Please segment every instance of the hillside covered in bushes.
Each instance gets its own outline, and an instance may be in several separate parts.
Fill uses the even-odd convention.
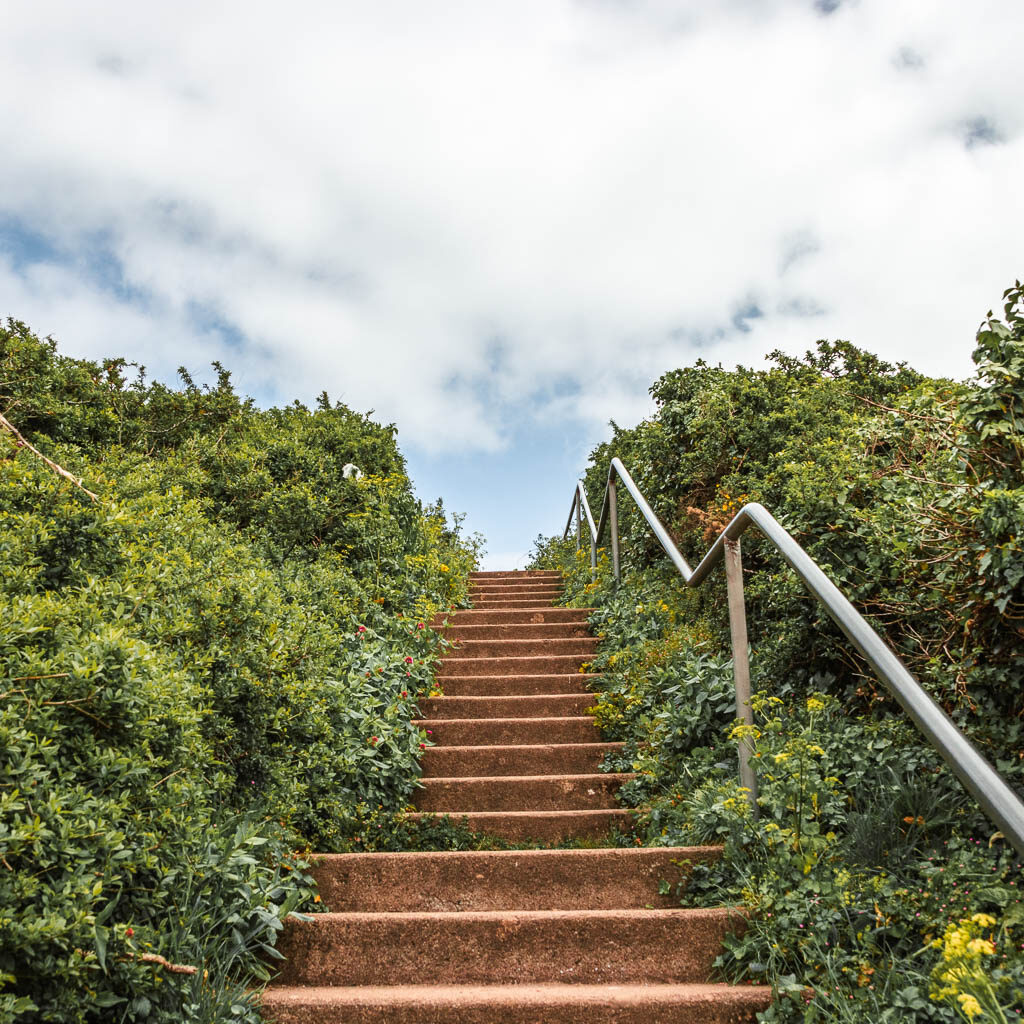
[[[65,357],[19,322],[0,328],[0,747],[0,1021],[172,1021],[257,1020],[247,989],[265,976],[284,914],[317,907],[300,851],[364,849],[393,842],[418,777],[418,755],[428,739],[413,723],[443,641],[429,627],[430,616],[462,602],[478,550],[449,523],[441,505],[425,506],[415,498],[393,430],[322,396],[317,406],[261,410],[235,392],[223,367],[214,386],[199,387],[183,369],[178,389],[152,382],[121,358],[99,363]]]
[[[1024,1008],[1024,924],[1019,857],[985,817],[777,554],[751,530],[742,540],[757,720],[751,736],[760,783],[759,817],[755,819],[737,780],[735,710],[722,569],[697,590],[687,589],[620,487],[624,580],[615,587],[607,550],[601,549],[597,578],[592,581],[587,543],[539,538],[535,566],[562,569],[572,605],[596,607],[590,621],[604,638],[593,669],[605,675],[595,711],[608,739],[626,740],[625,753],[606,767],[640,773],[623,794],[641,813],[640,842],[671,845],[725,841],[727,854],[717,867],[698,870],[685,899],[747,904],[752,926],[720,959],[726,977],[774,984],[781,996],[761,1020],[797,1022],[905,1022],[1018,1019]],[[928,691],[1021,794],[1024,788],[1024,291],[1019,283],[1007,292],[1002,316],[989,314],[976,336],[976,377],[965,383],[928,378],[903,365],[893,366],[846,342],[820,343],[802,359],[773,354],[769,368],[728,370],[701,362],[663,375],[651,388],[658,412],[595,449],[584,481],[596,516],[612,456],[620,457],[692,565],[745,502],[758,500],[773,512],[888,641]]]

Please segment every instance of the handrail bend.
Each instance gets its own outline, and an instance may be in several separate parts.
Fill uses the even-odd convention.
[[[579,508],[585,509],[591,536],[591,562],[596,566],[596,551],[609,520],[612,528],[613,569],[616,581],[620,576],[615,477],[622,481],[657,539],[689,587],[701,585],[719,562],[725,559],[730,595],[729,607],[737,688],[737,716],[752,720],[748,705],[741,701],[744,671],[749,685],[745,619],[742,602],[742,575],[738,539],[753,525],[770,541],[877,675],[972,796],[1018,852],[1024,855],[1024,803],[906,668],[899,658],[793,537],[760,503],[748,503],[736,514],[695,569],[691,568],[620,460],[612,458],[600,516],[595,526],[581,481],[577,486],[564,539],[576,511],[579,545],[582,529]],[[744,762],[744,743],[740,743],[741,775],[756,807],[756,780],[751,788],[752,773]],[[739,603],[734,600],[738,586]]]

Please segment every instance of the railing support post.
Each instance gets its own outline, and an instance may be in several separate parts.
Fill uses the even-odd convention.
[[[617,511],[617,494],[615,476],[611,474],[608,481],[607,492],[608,507],[610,526],[613,569],[614,579],[617,584],[620,579],[620,562],[619,539]]]
[[[577,489],[576,504],[576,521],[577,530],[576,532],[577,538],[576,549],[578,553],[581,550],[582,542],[582,503],[580,499],[579,491]]]
[[[753,715],[750,703],[750,673],[748,653],[748,641],[743,587],[741,545],[739,541],[725,538],[724,555],[727,585],[728,606],[736,699],[736,715],[745,725],[753,725]],[[752,747],[751,738],[744,736],[739,743],[739,771],[741,784],[745,789],[755,817],[757,816],[757,778],[751,763]]]

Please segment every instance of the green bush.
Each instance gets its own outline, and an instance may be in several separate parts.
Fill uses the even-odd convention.
[[[363,848],[370,827],[396,828],[417,784],[420,752],[430,739],[413,724],[444,644],[430,618],[463,602],[478,545],[449,524],[441,505],[423,507],[413,495],[393,431],[324,398],[317,409],[260,410],[235,395],[224,369],[213,388],[199,388],[185,372],[181,391],[127,377],[124,360],[98,364],[58,356],[54,345],[12,321],[0,335],[0,411],[15,428],[0,437],[0,1021],[257,1020],[249,988],[267,975],[276,935],[286,914],[317,905],[302,851]],[[72,472],[99,500],[54,472],[32,448]]]
[[[755,705],[755,726],[735,727],[722,573],[694,591],[685,587],[626,500],[620,500],[624,577],[615,587],[602,549],[596,578],[573,543],[539,538],[535,566],[562,569],[569,603],[596,608],[590,621],[603,640],[591,667],[604,676],[594,711],[607,737],[626,741],[607,768],[638,773],[622,796],[640,810],[640,840],[656,845],[724,844],[720,863],[696,868],[684,899],[701,903],[744,902],[753,912],[747,933],[732,940],[718,965],[729,980],[769,982],[779,994],[765,1022],[1004,1020],[1024,1011],[1024,915],[1020,861],[778,556],[751,531],[743,543]],[[821,343],[801,361],[777,355],[768,371],[726,370],[701,364],[667,374],[654,385],[656,416],[595,449],[586,479],[592,506],[600,499],[611,455],[622,458],[686,555],[695,562],[746,500],[763,501],[867,616],[931,693],[1018,790],[1024,789],[1024,744],[1020,716],[1024,659],[1024,475],[1020,380],[1024,370],[1024,290],[1019,283],[1007,292],[1003,320],[988,315],[978,334],[976,379],[961,385],[892,367],[846,343]],[[757,818],[737,780],[737,745],[743,735],[751,745],[761,788]]]

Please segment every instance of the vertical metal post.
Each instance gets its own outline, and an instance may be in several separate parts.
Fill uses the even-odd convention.
[[[615,477],[613,472],[608,479],[608,502],[614,579],[618,584],[620,577],[620,563],[619,540],[617,510],[617,494]]]
[[[580,551],[582,544],[582,502],[580,496],[579,487],[577,487],[576,502],[577,543],[576,548],[577,552]]]
[[[729,617],[736,698],[736,714],[747,725],[753,725],[753,716],[750,704],[750,674],[748,652],[748,643],[743,586],[741,548],[739,540],[726,539],[724,557],[726,573]],[[750,738],[744,737],[739,744],[739,771],[741,785],[747,789],[747,793],[754,815],[757,816],[757,779],[751,762],[752,746]]]
[[[590,548],[591,576],[592,582],[596,581],[597,572],[596,545],[596,540],[592,534],[591,539]]]

